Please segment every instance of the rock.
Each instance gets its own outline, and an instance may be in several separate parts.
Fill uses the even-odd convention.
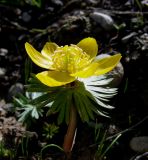
[[[140,153],[148,152],[148,136],[140,136],[142,137],[138,136],[140,137],[133,137],[130,142],[130,148],[134,151]]]
[[[124,69],[122,64],[121,63],[120,61],[117,66],[111,71],[108,73],[107,74],[108,76],[113,78],[114,79],[110,82],[109,86],[110,84],[110,87],[117,87],[121,82],[123,78],[124,73]]]
[[[0,56],[6,56],[8,54],[8,50],[4,48],[0,48]]]
[[[0,108],[2,108],[6,103],[4,99],[0,100]]]
[[[25,22],[29,22],[30,21],[32,17],[30,16],[31,15],[26,12],[23,12],[22,15],[22,20]]]
[[[111,16],[105,13],[100,12],[96,11],[94,11],[91,15],[90,13],[90,17],[104,29],[107,31],[109,31],[113,29],[114,27],[114,21]]]
[[[0,77],[3,77],[5,75],[6,71],[6,69],[4,68],[0,68]]]
[[[6,114],[6,112],[3,107],[6,103],[5,100],[1,100],[0,103],[0,117],[7,115]]]
[[[2,107],[8,112],[12,112],[14,108],[14,104],[12,103],[7,103]]]
[[[116,125],[112,124],[110,124],[108,130],[109,135],[113,135],[119,133],[120,131],[120,130]]]
[[[142,48],[140,49],[144,50],[148,50],[148,33],[146,33],[142,34],[139,38],[139,42],[143,43],[142,44]]]
[[[11,144],[11,145],[15,143],[13,142],[17,142],[19,143],[20,138],[22,138],[23,137],[25,132],[25,127],[21,124],[23,123],[18,122],[15,117],[0,117],[0,135],[3,139],[5,144]],[[14,141],[14,137],[15,139],[17,141]]]
[[[63,6],[63,2],[60,0],[51,0],[52,3],[58,6]]]
[[[14,11],[17,16],[20,16],[22,12],[22,10],[18,8],[17,9],[16,7]]]
[[[141,3],[143,5],[147,6],[148,8],[148,0],[142,0]]]
[[[97,5],[98,4],[98,0],[86,0],[87,3],[91,5]]]
[[[9,90],[8,93],[8,100],[12,100],[13,97],[17,96],[17,94],[22,93],[23,95],[24,91],[24,87],[23,84],[19,83],[15,83],[17,84],[12,85]]]

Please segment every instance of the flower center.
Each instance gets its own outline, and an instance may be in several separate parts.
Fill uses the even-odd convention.
[[[69,46],[67,45],[63,47],[59,47],[57,48],[52,56],[52,60],[53,64],[52,66],[54,69],[55,70],[65,72],[74,73],[85,67],[89,64],[91,60],[90,61],[90,56],[85,53],[82,49],[75,45],[71,45]]]

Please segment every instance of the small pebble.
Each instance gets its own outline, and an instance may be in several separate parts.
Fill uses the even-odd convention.
[[[51,0],[52,3],[58,6],[63,6],[63,2],[60,0]]]
[[[8,54],[8,50],[4,48],[0,48],[0,56],[6,56]]]
[[[12,103],[6,103],[3,107],[6,111],[11,112],[12,112],[14,108],[14,104]]]
[[[148,136],[140,136],[142,137],[138,136],[140,137],[133,137],[130,142],[130,148],[134,151],[140,153],[148,152]]]
[[[5,75],[6,71],[6,69],[4,68],[0,68],[0,77],[3,77]]]
[[[25,22],[29,22],[31,19],[30,13],[29,15],[27,12],[23,12],[22,15],[22,20]]]
[[[17,84],[12,85],[9,90],[8,93],[8,100],[12,100],[13,97],[17,96],[17,94],[22,93],[23,95],[24,91],[24,87],[23,84],[19,83],[15,83]]]
[[[95,21],[104,29],[107,31],[109,31],[113,29],[114,25],[114,21],[110,15],[103,13],[95,11],[91,14],[90,13],[90,17]]]

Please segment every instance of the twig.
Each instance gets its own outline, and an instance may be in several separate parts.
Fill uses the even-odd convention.
[[[114,10],[110,10],[99,8],[98,7],[98,11],[107,12],[112,14],[121,15],[130,15],[134,16],[141,15],[148,15],[148,12],[136,11],[124,11]]]
[[[148,156],[148,152],[143,153],[142,155],[136,156],[134,160],[139,160],[144,157],[147,156]]]
[[[17,28],[19,30],[23,30],[27,31],[28,29],[27,28],[22,26],[16,22],[11,21],[9,20],[5,17],[4,19],[3,17],[3,20],[9,23],[13,26]]]
[[[148,12],[141,12],[127,11],[113,11],[115,10],[111,11],[111,13],[121,15],[148,15]]]
[[[122,134],[132,130],[136,127],[138,126],[146,120],[148,119],[148,116],[147,116],[145,117],[144,117],[141,121],[130,127],[114,135],[107,138],[106,140],[109,140],[119,135],[120,134]]]
[[[105,141],[107,141],[119,136],[120,135],[121,135],[127,132],[132,130],[136,127],[143,123],[144,121],[148,119],[148,116],[146,116],[146,117],[141,120],[141,121],[130,127],[122,131],[117,133],[117,134],[112,135],[114,136],[109,136],[108,139],[107,137]],[[97,145],[99,144],[97,143],[90,145],[89,148],[92,147],[96,146]]]

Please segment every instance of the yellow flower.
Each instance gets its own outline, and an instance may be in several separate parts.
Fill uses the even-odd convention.
[[[51,42],[47,42],[44,46],[40,54],[34,47],[27,42],[25,43],[25,47],[27,52],[29,56],[35,64],[43,68],[48,69],[48,71],[44,71],[40,73],[39,73],[35,76],[44,84],[51,87],[60,86],[70,83],[74,81],[78,78],[87,78],[91,76],[97,76],[103,74],[104,74],[110,71],[117,65],[121,58],[121,54],[117,54],[113,56],[107,57],[98,60],[97,61],[96,56],[98,52],[98,46],[96,40],[93,38],[88,37],[82,40],[76,45],[71,44],[70,46],[67,45],[63,46],[59,46],[56,44]]]

